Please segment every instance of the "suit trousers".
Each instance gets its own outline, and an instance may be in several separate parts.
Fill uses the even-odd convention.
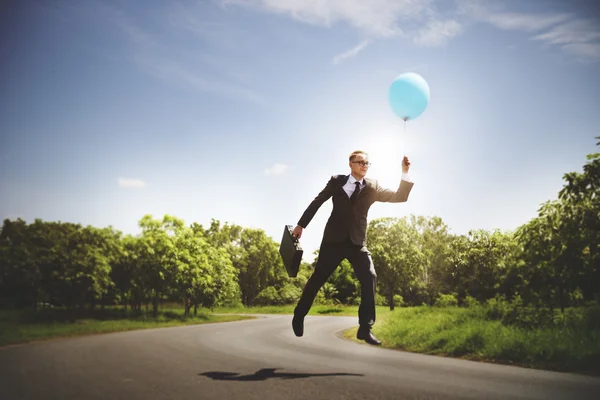
[[[369,329],[374,325],[376,317],[375,302],[375,296],[377,277],[370,253],[365,246],[355,245],[348,237],[343,243],[322,243],[320,249],[315,269],[308,281],[294,311],[294,315],[302,317],[307,315],[318,292],[343,260],[347,259],[352,266],[361,288],[361,301],[358,313],[359,325]]]

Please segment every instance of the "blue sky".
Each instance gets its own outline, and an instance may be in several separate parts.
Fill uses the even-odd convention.
[[[600,135],[600,8],[594,1],[372,0],[321,1],[277,0],[135,1],[39,1],[3,6],[0,27],[0,217],[74,222],[101,227],[110,225],[126,233],[138,234],[137,222],[146,213],[159,218],[166,214],[207,225],[212,218],[244,226],[261,228],[279,242],[284,224],[294,224],[331,175],[349,172],[347,155],[356,148],[368,151],[373,165],[368,175],[395,189],[400,180],[402,155],[409,155],[414,187],[407,204],[376,203],[368,217],[440,216],[455,234],[467,233],[471,229],[512,230],[534,217],[542,202],[556,198],[565,172],[580,171],[587,154],[597,151],[594,137]],[[387,88],[398,74],[411,71],[421,74],[430,86],[431,100],[426,112],[406,125],[389,110]],[[317,249],[332,205],[328,201],[305,231],[302,243],[308,254]]]

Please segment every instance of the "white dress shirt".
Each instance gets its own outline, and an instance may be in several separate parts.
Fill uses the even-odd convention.
[[[349,198],[351,197],[355,189],[355,182],[357,181],[350,173],[348,181],[346,183],[343,187],[344,190],[347,194]],[[412,182],[408,174],[406,173],[402,173],[402,175],[401,179],[408,182]],[[359,188],[362,190],[366,184],[364,180],[365,179],[361,179]]]

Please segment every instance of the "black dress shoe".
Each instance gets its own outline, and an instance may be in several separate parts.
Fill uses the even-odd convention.
[[[304,327],[303,325],[304,319],[305,318],[294,315],[292,322],[292,325],[294,333],[297,337],[299,337],[303,336]]]
[[[373,335],[369,329],[367,329],[359,328],[357,334],[357,339],[362,340],[372,345],[381,345],[381,341],[380,341]]]

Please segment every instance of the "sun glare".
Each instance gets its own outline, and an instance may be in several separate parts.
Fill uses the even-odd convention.
[[[383,186],[396,187],[402,175],[401,164],[406,146],[406,143],[402,135],[397,133],[375,133],[366,145],[365,149],[369,154],[369,159],[372,164],[367,177],[376,178]]]

